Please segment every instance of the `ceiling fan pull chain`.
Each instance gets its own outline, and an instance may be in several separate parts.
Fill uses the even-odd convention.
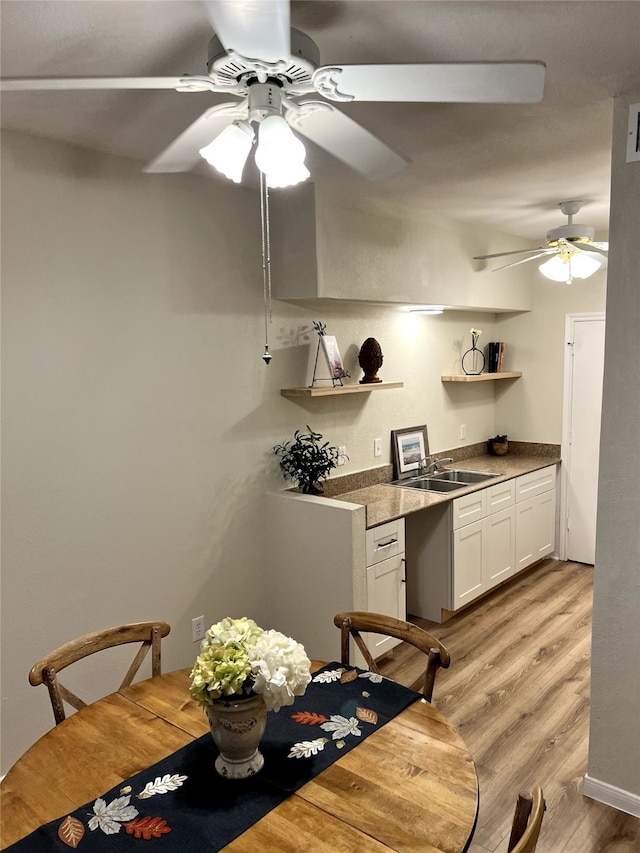
[[[272,321],[272,299],[270,253],[269,210],[269,201],[268,188],[264,174],[260,170],[261,233],[262,249],[263,289],[265,320],[265,349],[262,357],[264,362],[268,365],[273,357],[269,352],[268,335],[268,326]]]

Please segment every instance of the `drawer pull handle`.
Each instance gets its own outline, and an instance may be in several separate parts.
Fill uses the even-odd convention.
[[[387,542],[383,544],[377,544],[376,547],[379,550],[386,548],[398,542],[397,538],[393,538]]]

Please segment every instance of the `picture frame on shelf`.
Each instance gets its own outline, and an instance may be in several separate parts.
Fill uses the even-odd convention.
[[[332,380],[333,379],[341,379],[348,376],[344,368],[336,337],[332,335],[323,334],[319,337]]]
[[[391,431],[392,459],[394,471],[394,479],[404,479],[414,476],[418,472],[420,461],[429,456],[428,438],[426,424],[407,428]]]

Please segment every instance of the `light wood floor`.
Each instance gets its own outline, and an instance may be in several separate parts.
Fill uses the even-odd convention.
[[[582,779],[587,767],[593,567],[547,559],[443,624],[413,619],[436,635],[451,651],[451,669],[438,671],[434,693],[434,703],[457,725],[476,763],[480,787],[480,806],[478,822],[469,853],[505,853],[517,793],[540,783],[548,804],[536,853],[638,853],[640,849],[640,820],[581,796]],[[381,662],[381,672],[407,685],[419,675],[422,654],[404,645]]]

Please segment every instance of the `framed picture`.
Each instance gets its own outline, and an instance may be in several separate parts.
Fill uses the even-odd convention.
[[[429,455],[427,431],[426,425],[422,425],[403,429],[391,431],[392,457],[394,469],[394,479],[401,479],[413,476],[417,473],[420,461]]]
[[[339,379],[347,375],[344,369],[343,364],[338,347],[337,341],[335,336],[322,334],[320,339],[327,362],[331,378],[334,379]]]

